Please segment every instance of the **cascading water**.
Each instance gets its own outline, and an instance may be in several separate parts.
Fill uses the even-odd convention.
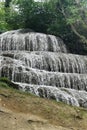
[[[3,51],[1,55],[5,57],[9,57],[18,61],[21,61],[23,65],[27,67],[34,68],[42,70],[52,71],[59,72],[74,73],[87,73],[87,58],[86,56],[82,56],[70,54],[59,53],[38,51],[36,53],[35,51],[31,52],[18,51],[17,53],[17,51],[11,52],[13,51],[9,52],[11,51],[5,51],[4,53]]]
[[[21,50],[25,51],[23,50],[28,51],[45,51],[60,52],[67,52],[67,50],[62,40],[61,39],[56,37],[52,35],[46,35],[44,34],[31,32],[27,33],[21,33],[21,30],[17,30],[19,31],[15,31],[7,32],[5,33],[0,36],[0,50],[4,51],[8,50],[6,51],[13,50],[17,50],[17,51]]]
[[[49,98],[55,99],[58,101],[62,101],[67,103],[68,104],[79,106],[79,105],[82,106],[86,107],[87,105],[87,76],[87,56],[83,56],[71,54],[67,53],[69,52],[66,47],[66,46],[61,39],[52,35],[48,35],[39,33],[31,32],[23,32],[22,30],[18,30],[16,31],[11,31],[4,33],[0,35],[0,77],[7,77],[14,82],[19,85],[19,89],[23,89],[22,90],[31,92],[39,96]]]

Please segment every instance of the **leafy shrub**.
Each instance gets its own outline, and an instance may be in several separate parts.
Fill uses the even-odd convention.
[[[2,82],[0,82],[0,87],[8,88],[9,87],[6,83]]]
[[[5,77],[1,77],[0,80],[0,87],[2,84],[2,87],[9,87],[17,89],[19,89],[18,85],[17,85],[12,82],[7,78]]]

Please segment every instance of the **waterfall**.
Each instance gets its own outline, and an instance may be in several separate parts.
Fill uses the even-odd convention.
[[[87,90],[87,75],[85,74],[68,73],[52,72],[41,70],[34,69],[30,68],[27,68],[22,65],[20,65],[21,63],[20,61],[19,66],[17,62],[14,63],[14,69],[12,64],[13,63],[7,65],[7,64],[4,65],[1,70],[1,75],[4,77],[8,77],[9,79],[15,81],[13,82],[18,82],[32,84],[40,85],[55,86],[58,88],[61,87],[70,88],[80,90]],[[14,80],[12,74],[12,72],[14,75]]]
[[[56,88],[54,85],[54,87],[50,86],[40,85],[35,85],[23,83],[22,84],[17,82],[15,82],[18,86],[19,84],[19,89],[23,91],[30,92],[38,96],[50,99],[54,99],[53,100],[55,99],[57,101],[61,101],[68,104],[75,106],[79,106],[86,107],[87,109],[87,92],[73,89],[63,88],[64,87],[60,88]]]
[[[44,52],[40,51],[34,52],[35,51],[31,52],[17,51],[12,52],[8,51],[6,51],[2,53],[2,56],[6,57],[10,57],[10,58],[18,60],[18,62],[21,61],[23,65],[24,64],[27,67],[35,68],[37,69],[51,71],[59,72],[72,73],[87,73],[87,56],[82,56],[71,54],[68,53],[68,54],[52,52]]]
[[[33,51],[45,51],[60,52],[65,52],[66,54],[67,50],[66,47],[62,40],[61,39],[56,37],[52,35],[48,35],[44,34],[31,32],[27,33],[19,33],[22,31],[20,30],[16,31],[7,32],[5,33],[0,36],[0,50],[4,51],[8,50],[6,51],[12,50],[16,50],[20,51],[18,50]]]
[[[0,77],[7,77],[14,82],[14,83],[19,85],[19,89],[33,93],[41,97],[54,99],[58,101],[62,101],[68,104],[87,107],[87,60],[87,56],[71,54],[70,53],[63,41],[58,37],[52,35],[48,35],[40,33],[30,32],[23,32],[23,30],[17,30],[13,31],[9,31],[0,35]]]

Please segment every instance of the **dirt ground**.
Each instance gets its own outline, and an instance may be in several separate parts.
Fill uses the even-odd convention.
[[[0,88],[0,130],[87,130],[87,110],[81,108],[77,108],[66,105],[62,103],[58,103],[55,101],[44,99],[31,95],[26,94],[13,90],[10,89]]]

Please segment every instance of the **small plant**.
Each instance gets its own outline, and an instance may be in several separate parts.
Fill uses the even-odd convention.
[[[1,77],[0,80],[0,87],[2,84],[2,87],[5,87],[7,85],[9,87],[17,89],[19,88],[18,85],[15,84],[7,78],[5,77]]]
[[[11,82],[8,78],[4,77],[1,77],[0,80],[0,82],[4,82],[7,83]]]
[[[0,82],[0,87],[8,88],[9,87],[6,83],[2,82]]]

